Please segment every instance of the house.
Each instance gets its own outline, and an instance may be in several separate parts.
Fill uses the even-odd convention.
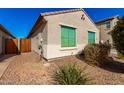
[[[31,38],[31,50],[34,51],[46,59],[50,59],[65,56],[74,55],[80,53],[89,42],[89,44],[94,43],[99,43],[99,31],[95,24],[94,23],[84,10],[80,9],[72,9],[68,10],[64,10],[52,12],[48,12],[40,14],[40,15],[33,27],[28,36],[28,38]]]
[[[112,38],[110,33],[113,28],[116,24],[118,20],[118,16],[114,16],[112,17],[111,17],[97,21],[98,22],[95,22],[97,26],[100,31],[100,41],[104,43],[108,43],[112,45]]]
[[[6,39],[15,38],[14,36],[7,31],[7,29],[5,29],[0,23],[0,54],[4,54],[5,52],[5,41]]]

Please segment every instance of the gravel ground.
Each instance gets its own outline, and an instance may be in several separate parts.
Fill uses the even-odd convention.
[[[120,60],[114,59],[118,62],[122,64],[115,63],[113,68],[110,64],[110,66],[107,67],[109,68],[102,68],[94,66],[91,66],[87,64],[81,59],[79,58],[81,57],[71,56],[70,57],[66,57],[61,59],[56,59],[58,60],[51,61],[51,65],[53,66],[50,66],[51,68],[56,67],[58,67],[64,64],[68,64],[69,62],[73,63],[72,62],[76,63],[75,62],[81,66],[83,67],[81,68],[85,68],[85,71],[84,72],[89,75],[88,76],[91,80],[92,78],[91,83],[91,84],[102,85],[111,85],[124,84],[124,61],[122,60]],[[122,65],[121,66],[121,67],[118,66]],[[119,68],[116,68],[117,67]]]
[[[50,62],[46,62],[46,60],[44,64],[43,65],[43,61],[40,61],[39,57],[37,54],[33,53],[26,53],[24,54],[15,56],[9,59],[13,60],[10,64],[7,69],[4,73],[0,80],[0,84],[19,84],[23,85],[28,84],[55,84],[55,83],[52,77],[54,73],[58,68],[58,67],[64,65],[62,64],[75,63],[75,62],[78,63],[78,64],[83,67],[81,68],[86,67],[85,72],[86,73],[88,74],[89,78],[93,79],[92,80],[91,82],[94,84],[124,84],[124,61],[122,60],[116,60],[116,63],[113,65],[111,67],[110,63],[107,68],[102,68],[94,66],[87,65],[80,57],[76,56],[72,56],[60,58],[61,59],[51,60]]]
[[[40,61],[39,56],[36,55],[38,54],[32,53],[24,53],[26,54],[19,55],[12,57],[13,61],[10,64],[7,69],[4,73],[0,80],[0,84],[19,84],[23,85],[28,84],[28,85],[31,84],[51,84],[51,77],[48,77],[51,75],[47,75],[50,73],[48,73],[46,68],[44,67],[42,62]]]

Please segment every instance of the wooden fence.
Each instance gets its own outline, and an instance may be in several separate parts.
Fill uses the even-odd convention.
[[[16,39],[6,39],[5,42],[5,53],[8,54],[14,54],[18,53],[18,40]]]
[[[19,53],[30,52],[31,50],[31,40],[29,39],[7,39],[5,43],[5,53],[8,54],[15,54]]]
[[[31,50],[31,43],[30,39],[20,39],[20,52],[30,52]]]

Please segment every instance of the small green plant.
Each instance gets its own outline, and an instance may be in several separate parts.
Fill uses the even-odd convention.
[[[88,84],[89,80],[90,80],[87,76],[87,75],[83,73],[84,69],[81,69],[78,65],[74,64],[67,64],[63,66],[59,68],[60,69],[56,71],[55,76],[55,80],[56,82],[57,80],[58,84],[65,85],[81,85]]]
[[[105,60],[107,56],[108,57],[110,50],[110,46],[103,44],[90,44],[85,47],[83,52],[84,52],[85,61],[89,64],[95,65],[99,66],[103,64],[104,60],[104,58]]]
[[[124,55],[118,52],[117,54],[117,58],[120,59],[124,59]]]

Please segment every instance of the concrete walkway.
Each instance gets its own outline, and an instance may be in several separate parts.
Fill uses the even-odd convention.
[[[2,57],[0,57],[0,78],[1,78],[3,74],[9,65],[11,61],[10,57],[14,56],[12,55],[6,55]]]

